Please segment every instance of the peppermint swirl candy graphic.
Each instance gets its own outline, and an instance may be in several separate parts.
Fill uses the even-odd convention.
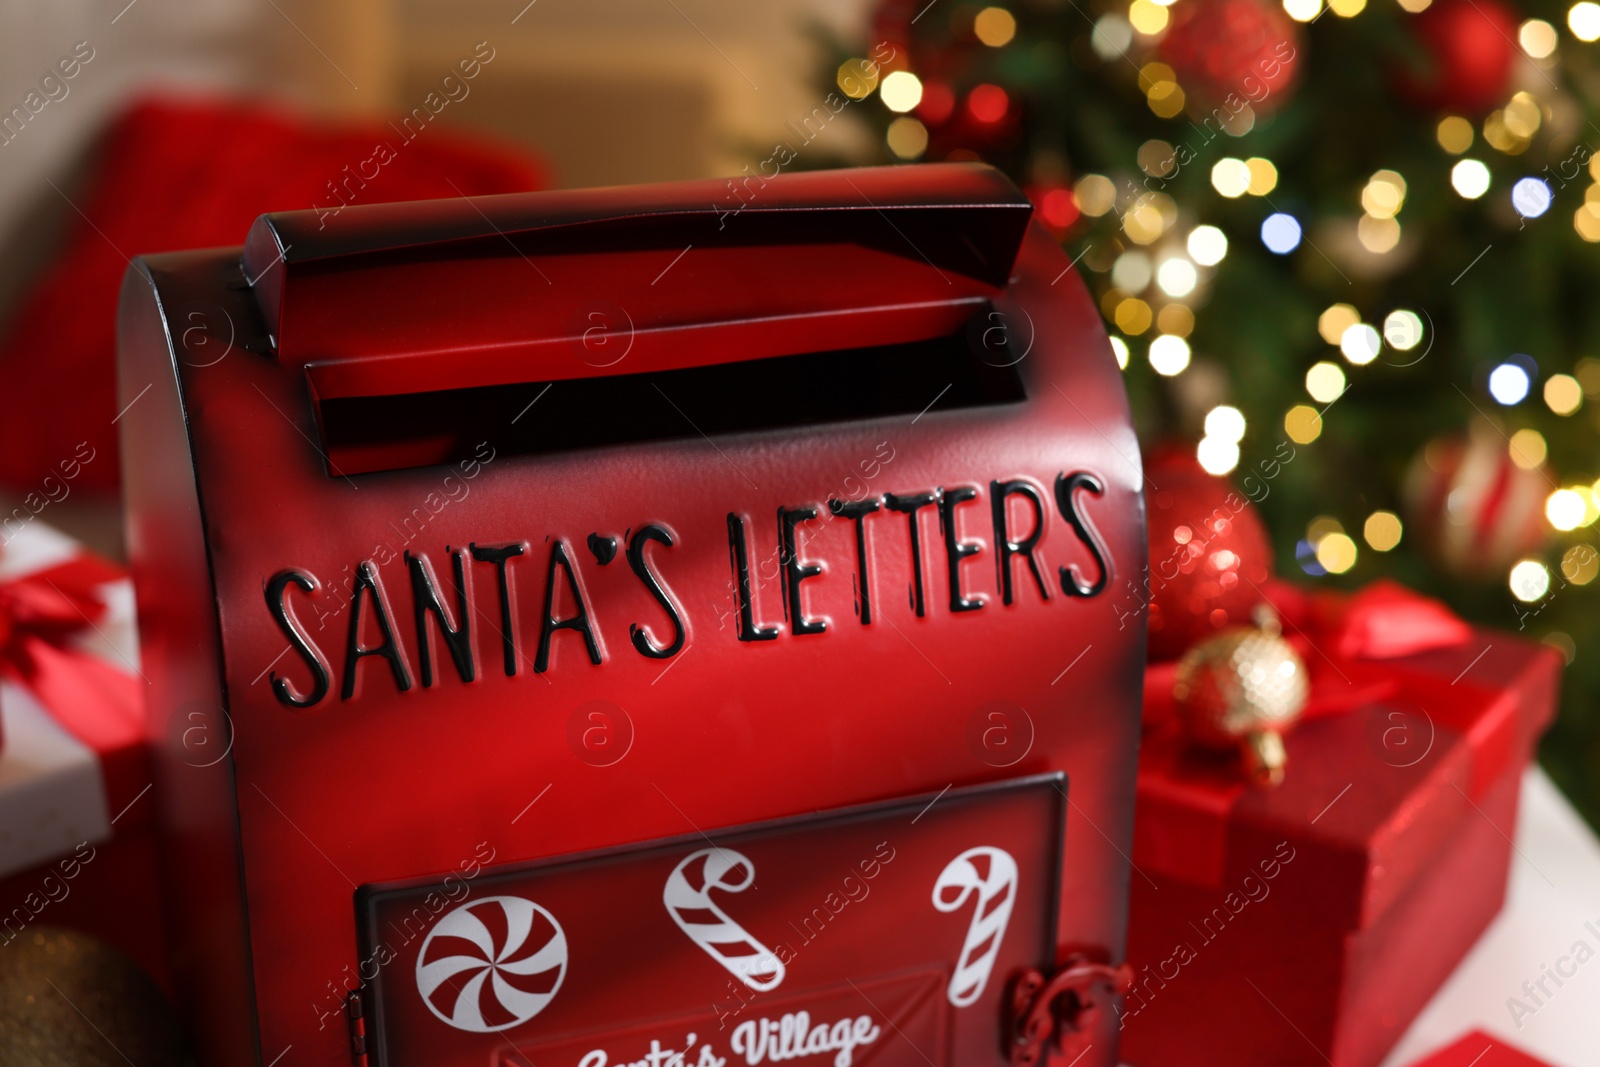
[[[545,1009],[559,990],[568,966],[568,946],[564,931],[553,915],[540,905],[520,897],[496,896],[461,905],[444,916],[427,936],[418,955],[416,974],[419,993],[433,1014],[454,1029],[482,1033],[500,1031],[525,1023]]]

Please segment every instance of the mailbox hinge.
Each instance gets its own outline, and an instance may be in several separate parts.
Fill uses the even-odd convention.
[[[351,992],[347,995],[346,1004],[347,1023],[349,1027],[352,1061],[355,1067],[367,1067],[369,1061],[367,1051],[365,1021],[362,997],[359,992]]]
[[[1072,956],[1049,976],[1037,970],[1027,970],[1017,980],[1012,991],[1007,1029],[1010,1040],[1008,1052],[1010,1067],[1037,1067],[1053,1041],[1058,1053],[1071,1060],[1086,1049],[1103,999],[1123,995],[1132,987],[1133,969],[1126,964],[1116,966],[1095,962],[1083,956]]]

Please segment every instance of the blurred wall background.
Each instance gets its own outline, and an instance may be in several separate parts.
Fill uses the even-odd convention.
[[[814,27],[858,33],[867,20],[868,0],[319,0],[13,0],[0,4],[0,113],[10,113],[74,49],[94,55],[0,150],[0,327],[14,312],[20,292],[58,252],[61,236],[93,164],[98,137],[121,108],[147,91],[265,98],[326,119],[357,117],[398,122],[482,41],[493,50],[493,62],[435,120],[445,128],[494,136],[534,149],[544,160],[556,186],[588,186],[734,174],[765,156],[787,123],[816,107]],[[114,502],[76,496],[50,519],[103,551],[118,552],[121,532]],[[868,136],[850,117],[829,125],[821,151],[845,154]],[[311,204],[262,204],[262,210],[301,208]],[[164,249],[126,248],[127,256]]]

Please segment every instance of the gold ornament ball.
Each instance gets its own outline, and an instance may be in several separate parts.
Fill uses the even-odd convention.
[[[94,938],[76,931],[33,925],[0,947],[0,1064],[33,1067],[125,1067],[130,1062],[141,1067],[165,1067],[185,1063],[181,1037],[172,1012],[152,979],[127,957]]]
[[[1291,645],[1270,627],[1233,627],[1194,645],[1178,662],[1174,688],[1180,720],[1189,738],[1212,749],[1240,750],[1251,777],[1259,784],[1274,785],[1282,781],[1286,757],[1281,734],[1302,715],[1309,691],[1306,667]]]

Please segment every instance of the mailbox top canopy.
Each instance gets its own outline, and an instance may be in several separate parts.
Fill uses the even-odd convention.
[[[675,371],[801,354],[921,342],[952,335],[977,309],[1005,290],[1033,208],[1001,172],[976,164],[940,164],[532,194],[350,208],[331,221],[309,210],[261,216],[247,238],[241,263],[278,362],[304,368],[322,428],[327,429],[329,403]],[[597,340],[611,342],[604,359],[593,358]],[[344,451],[346,473],[365,465]]]

